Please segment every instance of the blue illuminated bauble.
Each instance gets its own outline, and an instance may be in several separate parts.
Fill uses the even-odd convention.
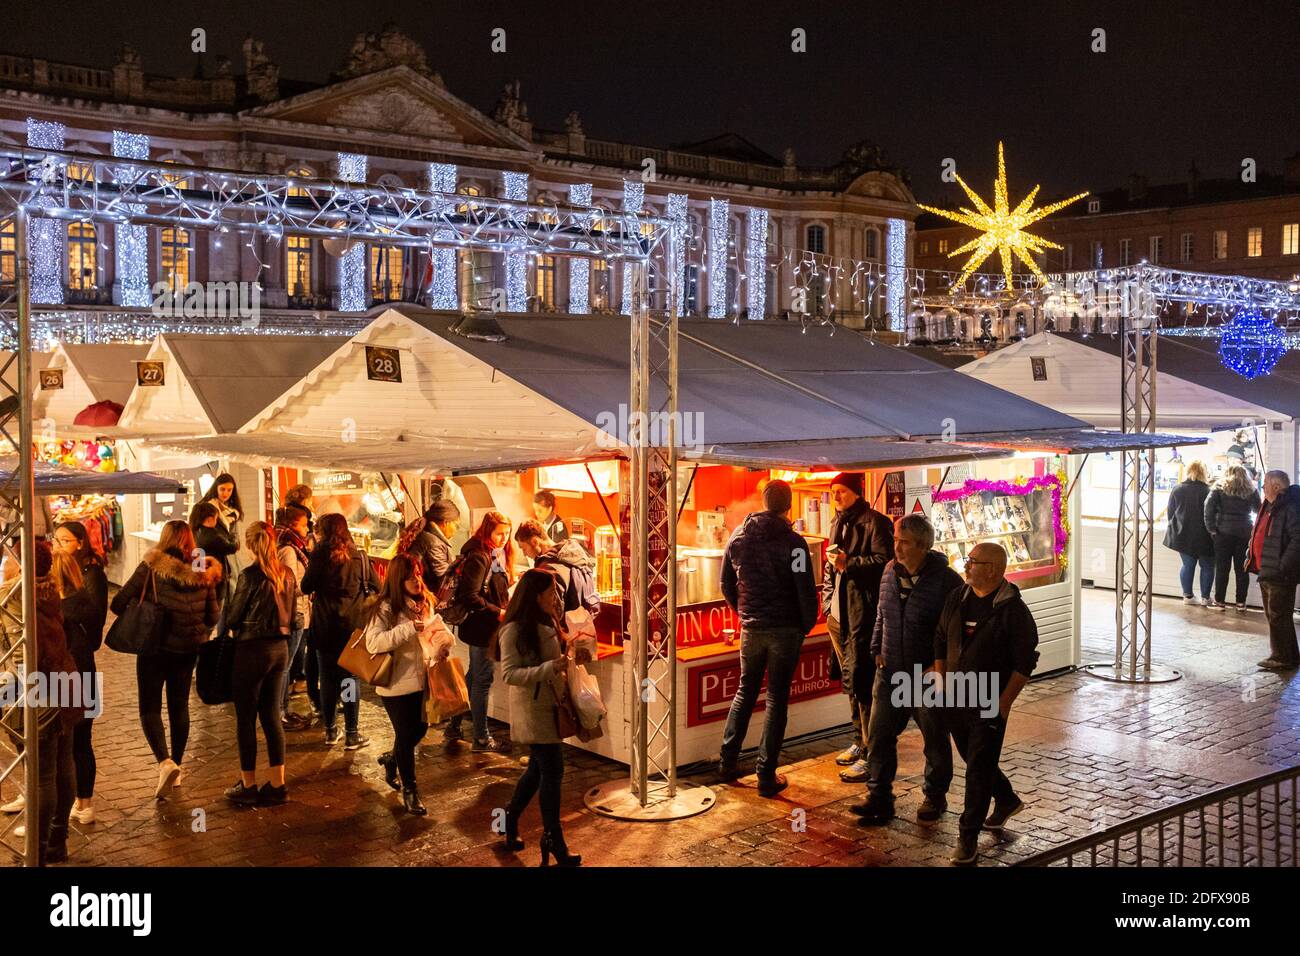
[[[1275,323],[1261,314],[1258,310],[1245,310],[1237,313],[1229,324],[1224,327],[1219,348],[1219,355],[1224,366],[1250,380],[1271,372],[1287,349],[1285,335]]]

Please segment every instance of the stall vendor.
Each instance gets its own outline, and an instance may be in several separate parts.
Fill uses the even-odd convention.
[[[546,532],[548,538],[555,544],[560,544],[570,537],[565,521],[556,512],[556,498],[552,492],[545,490],[538,490],[533,497],[533,513],[536,520]]]

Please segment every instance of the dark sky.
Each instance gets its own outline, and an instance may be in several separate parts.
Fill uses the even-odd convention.
[[[1120,185],[1134,171],[1158,181],[1182,178],[1193,160],[1204,177],[1236,175],[1243,157],[1254,157],[1262,170],[1280,171],[1283,158],[1300,150],[1300,98],[1297,94],[1300,1],[1130,0],[1123,2],[882,2],[878,0],[537,2],[533,0],[369,0],[350,4],[175,0],[63,6],[27,1],[7,5],[1,50],[108,67],[125,41],[139,48],[147,72],[191,72],[190,30],[207,29],[209,55],[227,53],[241,71],[240,42],[247,31],[262,39],[285,78],[321,80],[337,68],[358,31],[377,31],[390,19],[422,43],[452,92],[488,112],[505,81],[519,78],[535,124],[558,129],[570,108],[580,111],[588,136],[663,146],[735,131],[777,156],[792,144],[802,164],[832,163],[854,141],[871,139],[908,170],[918,198],[936,200],[948,190],[939,179],[944,157],[981,193],[989,193],[998,138],[1005,140],[1013,199],[1041,181],[1044,196]],[[506,29],[508,52],[494,55],[489,48],[493,27]],[[806,29],[808,52],[791,52],[791,30]],[[1106,30],[1106,53],[1091,52],[1095,28]]]

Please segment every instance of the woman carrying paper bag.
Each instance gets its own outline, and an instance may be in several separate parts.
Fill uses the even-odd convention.
[[[453,637],[434,609],[436,603],[425,587],[420,560],[399,554],[390,563],[382,589],[371,606],[365,630],[366,649],[373,654],[388,653],[392,655],[392,677],[387,686],[375,688],[394,728],[395,737],[393,749],[378,758],[390,787],[402,790],[404,807],[409,814],[422,815],[428,813],[419,796],[415,772],[415,749],[427,731],[423,708],[428,664],[447,658]]]

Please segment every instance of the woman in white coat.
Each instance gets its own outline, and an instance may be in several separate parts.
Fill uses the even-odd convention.
[[[365,632],[366,649],[371,653],[392,652],[392,678],[388,686],[375,689],[394,728],[395,738],[392,750],[378,758],[390,787],[402,790],[405,811],[414,815],[425,815],[427,811],[420,798],[415,771],[415,750],[427,730],[423,708],[428,663],[446,658],[453,640],[452,635],[435,611],[436,603],[425,587],[419,562],[407,555],[398,555],[389,564],[383,587],[371,608]]]
[[[519,817],[538,793],[544,831],[541,843],[542,865],[546,867],[552,854],[560,866],[579,866],[581,855],[568,853],[560,821],[563,768],[563,745],[557,729],[555,685],[566,681],[568,660],[565,651],[562,592],[556,575],[543,569],[532,569],[521,575],[499,633],[503,679],[509,688],[511,741],[530,744],[530,760],[506,812],[506,850],[517,851],[524,845],[518,836]],[[574,659],[581,663],[590,658],[589,652],[577,651]]]

